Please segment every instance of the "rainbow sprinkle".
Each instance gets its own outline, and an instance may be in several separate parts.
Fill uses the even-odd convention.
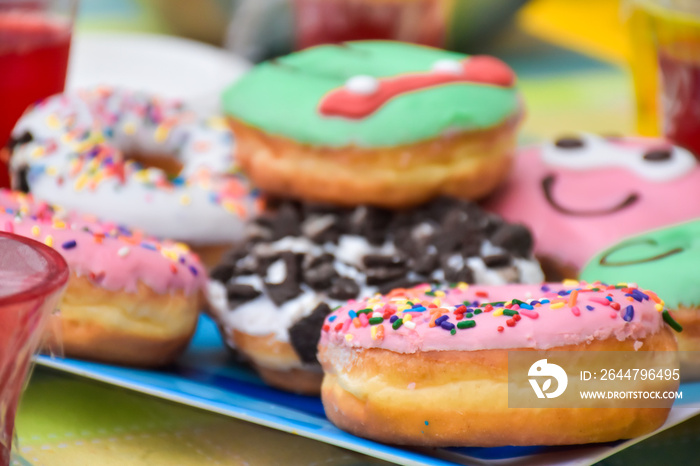
[[[664,303],[653,293],[629,287],[625,284],[611,285],[600,283],[589,284],[576,282],[578,287],[571,289],[564,289],[554,292],[547,286],[542,286],[541,291],[545,294],[541,299],[515,300],[499,302],[465,302],[455,305],[446,305],[439,300],[430,301],[423,297],[439,296],[449,303],[450,293],[459,293],[464,289],[455,287],[443,290],[424,285],[409,289],[395,290],[383,297],[379,295],[357,303],[359,310],[351,309],[329,317],[322,331],[344,333],[349,330],[349,322],[358,320],[358,315],[364,317],[372,313],[367,320],[373,341],[381,339],[384,334],[384,322],[388,320],[391,332],[412,332],[419,326],[446,331],[453,335],[477,327],[483,319],[498,319],[503,323],[495,327],[500,334],[518,325],[523,319],[534,320],[540,318],[542,313],[555,312],[567,306],[575,318],[585,318],[584,308],[588,313],[597,309],[589,303],[598,304],[601,312],[610,312],[610,318],[631,322],[635,320],[635,302],[654,301],[657,309],[663,310],[663,319],[670,327],[679,332],[683,329],[663,307]],[[622,290],[626,299],[631,299],[631,303],[620,303],[615,301],[608,290]],[[345,318],[345,325],[330,326],[333,321]]]
[[[30,156],[37,163],[31,163],[27,179],[30,188],[38,177],[47,176],[55,179],[59,186],[67,182],[76,191],[96,191],[103,183],[123,185],[137,183],[149,190],[183,194],[175,197],[175,202],[185,207],[196,205],[190,193],[194,188],[205,191],[204,199],[233,215],[246,217],[251,213],[247,207],[251,197],[254,203],[260,204],[260,193],[251,186],[232,156],[234,145],[233,134],[223,118],[198,119],[194,112],[187,109],[177,100],[160,98],[141,92],[114,89],[105,86],[74,93],[71,97],[87,104],[91,117],[76,120],[74,113],[66,112],[69,116],[52,112],[46,116],[45,123],[48,127],[61,130],[61,136],[53,139],[32,142]],[[160,153],[170,153],[185,165],[179,176],[169,177],[163,169],[143,166],[127,156],[112,143],[119,134],[134,137],[132,143],[147,137]],[[189,160],[200,162],[202,157],[213,156],[223,159],[231,167],[223,172],[202,165],[187,171]],[[55,164],[51,157],[56,154],[58,145],[65,149],[65,164]],[[41,113],[43,107],[61,97],[50,97],[36,105],[36,111]],[[73,105],[71,100],[67,100],[59,106]]]
[[[0,214],[13,215],[14,222],[19,224],[25,222],[37,223],[41,225],[33,225],[29,230],[32,236],[39,237],[43,229],[47,233],[44,239],[44,243],[59,250],[68,257],[76,250],[80,249],[80,239],[83,235],[76,235],[75,239],[62,240],[59,244],[51,233],[60,231],[65,235],[66,230],[77,230],[84,234],[94,242],[101,243],[105,241],[123,243],[116,251],[117,256],[123,258],[129,255],[132,248],[137,247],[157,253],[169,259],[173,273],[177,273],[178,267],[184,267],[194,276],[199,276],[201,266],[196,256],[192,255],[188,247],[182,243],[167,241],[158,241],[151,239],[144,240],[144,234],[140,231],[130,229],[124,226],[111,223],[99,223],[90,216],[82,216],[74,215],[68,219],[64,218],[64,213],[57,208],[44,203],[35,202],[31,196],[20,192],[2,190],[0,200],[6,205],[0,205]],[[9,232],[15,232],[13,222],[5,221],[3,230]],[[94,281],[100,281],[98,276]]]

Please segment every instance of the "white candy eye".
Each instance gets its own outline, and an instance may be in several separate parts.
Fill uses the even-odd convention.
[[[455,74],[461,74],[463,71],[463,63],[459,61],[450,59],[442,59],[435,62],[432,67],[433,71],[445,72]]]
[[[379,88],[379,83],[377,79],[371,76],[363,75],[359,75],[350,78],[346,81],[345,88],[350,92],[354,94],[365,95],[369,95],[375,93]]]
[[[661,147],[649,148],[649,142],[643,143],[625,144],[623,139],[619,144],[601,137],[583,133],[580,137],[560,139],[554,143],[545,144],[542,150],[542,160],[549,166],[575,170],[588,170],[610,168],[624,168],[647,180],[654,182],[667,182],[691,172],[697,167],[697,162],[691,153],[682,148],[674,146],[669,148]],[[633,138],[629,142],[636,142]]]

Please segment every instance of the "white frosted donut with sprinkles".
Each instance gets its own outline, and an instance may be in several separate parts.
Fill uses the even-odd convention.
[[[235,145],[234,136],[220,117],[200,118],[177,101],[158,98],[144,93],[107,88],[98,88],[67,94],[55,95],[38,103],[21,118],[12,132],[10,165],[13,188],[34,194],[35,198],[81,212],[97,215],[101,218],[141,229],[154,236],[184,241],[197,248],[231,245],[242,237],[244,220],[258,209],[257,195],[243,175],[239,173],[233,155]]]
[[[660,298],[652,292],[625,284],[614,286],[573,282],[563,284],[490,286],[460,285],[446,289],[432,289],[426,285],[346,304],[329,315],[323,326],[318,356],[324,370],[322,397],[327,416],[337,426],[354,434],[389,443],[429,446],[555,445],[602,442],[638,436],[652,431],[664,423],[671,404],[664,408],[533,408],[509,408],[508,352],[549,350],[576,351],[674,351],[678,348],[670,327],[677,328]],[[669,381],[669,389],[676,389],[679,384]]]
[[[140,366],[154,366],[168,363],[178,356],[188,343],[195,329],[206,273],[197,256],[191,253],[185,244],[169,241],[159,241],[116,224],[101,223],[90,217],[67,216],[59,209],[19,192],[0,190],[0,230],[34,239],[56,249],[67,261],[71,274],[67,290],[60,304],[60,324],[63,349],[67,356]]]

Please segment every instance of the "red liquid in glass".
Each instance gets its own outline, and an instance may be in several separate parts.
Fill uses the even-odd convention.
[[[661,73],[663,112],[663,131],[666,136],[675,143],[693,152],[696,157],[700,159],[700,60],[694,63],[688,60],[682,60],[660,52],[659,61]],[[700,56],[700,44],[698,44],[698,52]]]
[[[374,2],[370,0],[295,0],[293,5],[296,31],[296,49],[302,49],[316,45],[366,39],[389,40],[398,40],[438,47],[443,47],[446,28],[442,0],[427,0]]]
[[[65,83],[71,36],[70,25],[51,20],[37,13],[0,12],[0,148],[6,144],[13,126],[26,108],[35,101],[62,91]],[[6,166],[0,162],[0,187],[9,186]]]

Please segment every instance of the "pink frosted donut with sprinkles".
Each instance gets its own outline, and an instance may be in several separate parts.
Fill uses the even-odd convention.
[[[664,408],[596,408],[594,417],[588,409],[561,407],[545,409],[508,407],[508,351],[674,351],[678,348],[671,328],[679,330],[658,296],[653,292],[625,284],[610,286],[604,284],[567,281],[562,284],[489,286],[459,284],[450,289],[431,289],[429,285],[395,290],[388,295],[350,302],[331,313],[325,320],[319,345],[319,358],[324,370],[322,397],[327,416],[337,426],[354,434],[388,443],[429,446],[553,445],[602,442],[638,436],[652,431],[665,422],[671,402]],[[676,389],[679,383],[673,380],[667,388]]]
[[[0,230],[34,239],[56,249],[67,261],[71,273],[68,287],[59,307],[59,333],[66,356],[139,366],[155,366],[169,363],[177,357],[189,342],[196,326],[201,292],[205,283],[206,273],[198,258],[183,243],[156,240],[141,233],[113,223],[101,223],[89,216],[66,215],[64,211],[19,192],[0,190]]]
[[[141,92],[100,87],[93,89],[52,96],[38,103],[21,118],[13,130],[10,145],[10,166],[13,189],[32,193],[36,199],[140,229],[156,237],[171,238],[188,243],[200,253],[206,262],[217,259],[220,251],[243,237],[244,219],[258,211],[257,193],[238,170],[234,157],[235,140],[232,133],[221,117],[200,118],[178,101],[163,99]]]

